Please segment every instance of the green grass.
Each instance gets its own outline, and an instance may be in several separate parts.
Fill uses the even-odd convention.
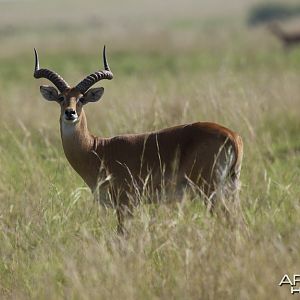
[[[299,273],[300,177],[299,101],[300,89],[300,49],[285,54],[272,38],[260,31],[250,32],[241,26],[238,30],[223,22],[204,26],[203,32],[197,28],[197,18],[186,18],[169,20],[163,34],[158,30],[148,39],[130,31],[119,43],[109,43],[108,59],[115,76],[114,80],[103,83],[105,94],[101,102],[85,107],[91,132],[103,136],[111,136],[124,133],[148,131],[182,123],[207,120],[220,123],[240,133],[244,140],[245,152],[241,176],[240,211],[236,212],[230,225],[220,218],[208,215],[200,198],[195,198],[171,205],[142,205],[135,209],[134,216],[126,225],[130,234],[125,238],[116,234],[116,212],[103,209],[97,204],[79,176],[70,167],[62,150],[58,125],[59,111],[57,104],[44,101],[39,93],[39,85],[48,82],[33,79],[33,52],[31,46],[17,52],[0,54],[0,128],[0,299],[267,299],[289,299],[289,287],[277,287],[284,274]],[[41,65],[55,70],[72,84],[100,67],[99,40],[86,39],[84,48],[74,49],[69,44],[47,48],[54,40],[52,35],[39,50]],[[183,30],[200,38],[197,42],[184,44],[179,34]],[[19,44],[29,44],[27,35]],[[211,39],[211,32],[217,33],[217,38]],[[148,47],[154,39],[157,44]]]

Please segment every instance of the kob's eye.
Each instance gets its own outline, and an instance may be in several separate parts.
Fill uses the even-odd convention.
[[[64,96],[59,96],[58,99],[59,103],[60,102],[64,101]]]
[[[80,97],[78,100],[79,103],[80,101],[83,105],[85,99],[83,98],[85,97]]]

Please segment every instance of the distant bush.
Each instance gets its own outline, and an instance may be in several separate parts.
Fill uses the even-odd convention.
[[[260,23],[264,23],[276,20],[282,20],[298,15],[300,15],[300,6],[288,6],[283,4],[275,3],[271,3],[267,4],[261,4],[254,7],[252,9],[249,15],[248,22],[251,25],[256,25]]]

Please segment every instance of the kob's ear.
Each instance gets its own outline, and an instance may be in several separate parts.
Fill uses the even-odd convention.
[[[104,88],[102,87],[98,88],[92,88],[89,90],[88,91],[81,101],[84,105],[85,104],[89,102],[97,102],[102,96],[104,92]]]
[[[58,93],[57,89],[51,86],[42,85],[44,86],[40,86],[40,90],[41,94],[46,100],[51,101],[58,101]]]

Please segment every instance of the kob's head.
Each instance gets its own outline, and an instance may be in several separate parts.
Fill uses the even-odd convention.
[[[65,80],[57,73],[48,69],[40,69],[38,55],[36,49],[34,49],[35,55],[35,61],[34,78],[45,78],[51,81],[55,87],[46,85],[42,85],[40,88],[40,92],[45,99],[49,101],[54,101],[60,104],[61,110],[61,121],[70,124],[76,124],[80,119],[82,108],[84,105],[90,102],[97,102],[102,96],[104,92],[104,87],[96,88],[91,88],[95,83],[103,79],[108,79],[110,80],[114,77],[107,62],[105,51],[105,45],[103,51],[104,70],[95,72],[89,75],[73,88],[71,88]]]

